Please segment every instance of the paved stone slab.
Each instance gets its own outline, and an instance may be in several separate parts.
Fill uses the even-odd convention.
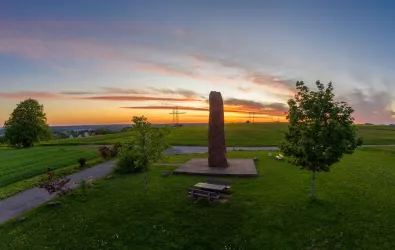
[[[222,176],[245,177],[253,177],[258,175],[253,159],[228,159],[228,167],[220,167],[212,168],[208,166],[208,158],[193,158],[175,170],[174,169],[173,174],[185,174],[194,175],[217,176]]]

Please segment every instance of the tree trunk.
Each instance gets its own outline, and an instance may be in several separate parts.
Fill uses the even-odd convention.
[[[314,167],[314,170],[312,172],[311,187],[311,191],[310,198],[314,200],[315,198],[315,178],[316,170]]]

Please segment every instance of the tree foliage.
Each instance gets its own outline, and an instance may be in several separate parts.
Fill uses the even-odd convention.
[[[46,140],[51,138],[51,132],[49,127],[47,123],[47,119],[43,109],[44,109],[43,105],[40,105],[38,101],[30,98],[26,100],[19,103],[10,116],[8,120],[4,123],[5,133],[5,139],[10,146],[19,147],[29,147],[33,146],[35,142]]]
[[[289,110],[286,117],[289,121],[288,130],[285,134],[285,139],[280,143],[279,148],[285,155],[290,156],[291,162],[295,165],[307,170],[312,171],[312,176],[311,197],[314,198],[314,189],[315,173],[322,171],[329,171],[331,166],[335,163],[340,161],[344,154],[352,154],[356,148],[362,144],[362,139],[357,137],[356,132],[356,128],[353,122],[354,118],[351,116],[354,111],[346,102],[338,102],[334,100],[333,87],[331,81],[326,88],[320,81],[315,82],[319,91],[311,91],[302,81],[296,83],[297,93],[294,99],[288,100]]]
[[[153,127],[146,117],[142,116],[134,116],[132,120],[134,124],[131,129],[134,133],[133,139],[130,143],[123,145],[120,151],[120,158],[117,164],[117,171],[129,173],[144,171],[144,190],[146,195],[147,187],[147,183],[146,172],[150,164],[160,159],[163,155],[163,151],[169,147],[166,138],[170,131],[167,127],[160,128],[158,127]]]

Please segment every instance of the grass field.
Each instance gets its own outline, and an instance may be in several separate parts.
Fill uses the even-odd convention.
[[[276,146],[283,137],[283,133],[287,128],[287,123],[262,123],[260,124],[226,124],[226,142],[228,146]],[[208,126],[186,126],[173,129],[169,139],[170,145],[189,146],[207,146],[207,136]],[[366,145],[381,145],[395,144],[395,127],[358,125],[359,136],[362,136]],[[130,133],[121,133],[83,138],[79,138],[59,140],[44,142],[43,145],[71,145],[104,144],[111,144],[117,142],[129,142],[134,134]]]
[[[47,168],[58,170],[72,165],[76,165],[78,159],[82,157],[88,160],[100,157],[96,148],[79,146],[75,147],[57,146],[53,147],[37,147],[26,149],[11,149],[3,147],[0,148],[0,197],[4,199],[2,191],[5,187],[18,182],[43,174]]]
[[[94,188],[88,191],[87,197],[83,199],[77,193],[61,199],[62,203],[61,207],[47,207],[43,206],[24,215],[27,219],[23,222],[11,221],[0,227],[0,249],[57,249],[230,249],[394,249],[395,220],[393,215],[395,211],[395,172],[393,163],[395,159],[395,146],[385,148],[361,148],[352,156],[348,156],[334,166],[331,173],[318,173],[316,189],[318,201],[312,202],[308,199],[310,174],[283,161],[278,161],[268,156],[266,152],[246,152],[230,151],[228,157],[247,158],[258,156],[257,168],[260,176],[256,178],[233,178],[233,194],[227,203],[215,203],[210,205],[203,201],[195,203],[187,196],[186,190],[204,177],[180,176],[160,177],[164,170],[175,169],[168,166],[154,166],[148,174],[149,191],[147,197],[143,196],[143,175],[114,176],[116,178],[96,182]],[[170,156],[165,162],[183,162],[192,156]]]

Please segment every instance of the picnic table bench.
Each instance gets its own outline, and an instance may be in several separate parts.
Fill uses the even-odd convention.
[[[208,199],[210,202],[214,200],[215,199],[219,199],[220,197],[220,195],[218,193],[204,190],[189,188],[188,189],[188,195],[196,199],[200,197]]]
[[[227,180],[223,180],[210,178],[208,178],[207,177],[206,182],[210,184],[225,185],[227,190],[228,189],[232,187],[231,186],[232,182]]]
[[[217,191],[224,191],[226,190],[226,186],[224,185],[213,184],[200,182],[194,185],[194,186],[201,189],[206,190],[219,192]]]

